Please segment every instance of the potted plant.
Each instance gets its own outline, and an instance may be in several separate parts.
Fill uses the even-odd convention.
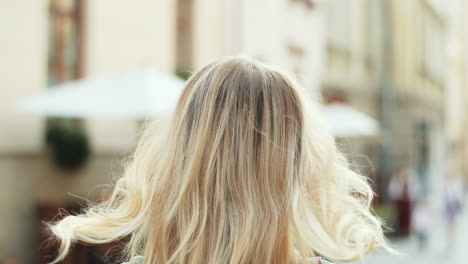
[[[81,168],[89,158],[90,152],[90,147],[88,139],[84,132],[73,120],[67,119],[61,120],[51,120],[47,128],[45,139],[47,147],[51,150],[52,158],[57,166],[63,169],[70,170],[75,170]]]

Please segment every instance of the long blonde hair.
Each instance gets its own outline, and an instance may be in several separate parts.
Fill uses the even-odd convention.
[[[111,197],[107,202],[90,207],[82,215],[70,216],[49,226],[61,243],[58,260],[63,259],[75,241],[98,244],[129,237],[125,255],[128,259],[143,254],[145,263],[305,263],[309,257],[319,255],[338,260],[351,260],[361,257],[376,246],[388,247],[384,238],[380,221],[369,212],[373,193],[365,177],[350,170],[345,159],[335,146],[334,139],[325,128],[308,98],[292,79],[279,71],[245,58],[234,57],[216,60],[193,75],[187,82],[170,123],[166,129],[149,125],[144,132],[131,161],[122,177],[117,181]]]

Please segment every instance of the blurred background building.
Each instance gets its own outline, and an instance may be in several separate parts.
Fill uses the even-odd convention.
[[[21,99],[67,81],[84,78],[97,78],[149,66],[161,72],[185,78],[213,59],[223,56],[243,54],[294,73],[302,85],[312,93],[321,93],[325,104],[340,103],[351,107],[379,121],[381,131],[375,136],[353,137],[338,137],[337,142],[355,164],[373,180],[379,199],[377,206],[389,203],[387,185],[402,167],[411,169],[418,183],[417,199],[428,199],[439,212],[444,205],[444,183],[447,177],[464,179],[468,168],[467,63],[468,56],[466,0],[320,0],[138,0],[134,1],[116,0],[19,0],[3,2],[0,11],[0,191],[0,259],[16,259],[21,263],[45,263],[47,254],[54,254],[42,248],[47,238],[42,221],[51,221],[62,207],[77,211],[86,202],[78,197],[94,200],[102,199],[102,185],[110,183],[122,170],[121,159],[133,150],[141,120],[126,118],[74,118],[65,120],[84,132],[91,149],[89,161],[79,169],[65,170],[58,167],[46,142],[46,137],[56,121],[63,122],[63,118],[45,117],[16,111],[16,104]],[[99,263],[103,249],[78,246],[68,263]]]

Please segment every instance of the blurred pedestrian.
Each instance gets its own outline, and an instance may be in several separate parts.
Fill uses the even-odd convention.
[[[374,193],[364,177],[350,170],[343,156],[338,152],[333,137],[323,125],[318,111],[292,79],[279,71],[245,58],[224,58],[209,64],[191,77],[184,88],[171,123],[164,127],[148,126],[124,175],[116,184],[110,199],[102,204],[92,207],[82,214],[69,216],[49,227],[62,244],[58,259],[64,258],[74,242],[81,241],[94,244],[105,243],[129,236],[125,258],[131,259],[131,263],[184,263],[188,264],[211,263],[306,263],[319,252],[323,257],[339,260],[358,259],[378,245],[390,250],[384,238],[380,221],[368,209]],[[315,263],[326,263],[320,258],[315,258]]]
[[[416,203],[414,207],[412,218],[412,229],[415,233],[417,238],[420,250],[422,251],[426,249],[428,240],[428,234],[432,221],[432,214],[428,202],[423,200]]]
[[[403,167],[392,177],[389,183],[389,197],[394,203],[396,210],[397,215],[396,220],[396,230],[399,235],[405,236],[409,235],[411,227],[411,211],[412,203],[417,193],[417,186],[415,180],[411,171],[408,167]]]
[[[464,194],[463,182],[459,178],[453,177],[447,179],[445,185],[445,216],[446,220],[447,240],[447,248],[449,252],[453,247],[455,237],[456,221],[461,211]]]

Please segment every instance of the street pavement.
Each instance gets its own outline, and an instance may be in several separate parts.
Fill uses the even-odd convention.
[[[369,264],[468,264],[468,206],[465,209],[457,220],[455,228],[453,243],[452,248],[448,247],[448,238],[444,219],[440,213],[433,220],[432,229],[429,235],[427,248],[424,250],[419,250],[418,242],[415,236],[410,236],[409,238],[390,241],[393,247],[403,254],[402,256],[392,255],[381,250],[376,250],[363,260],[352,262],[356,264],[360,263]]]

